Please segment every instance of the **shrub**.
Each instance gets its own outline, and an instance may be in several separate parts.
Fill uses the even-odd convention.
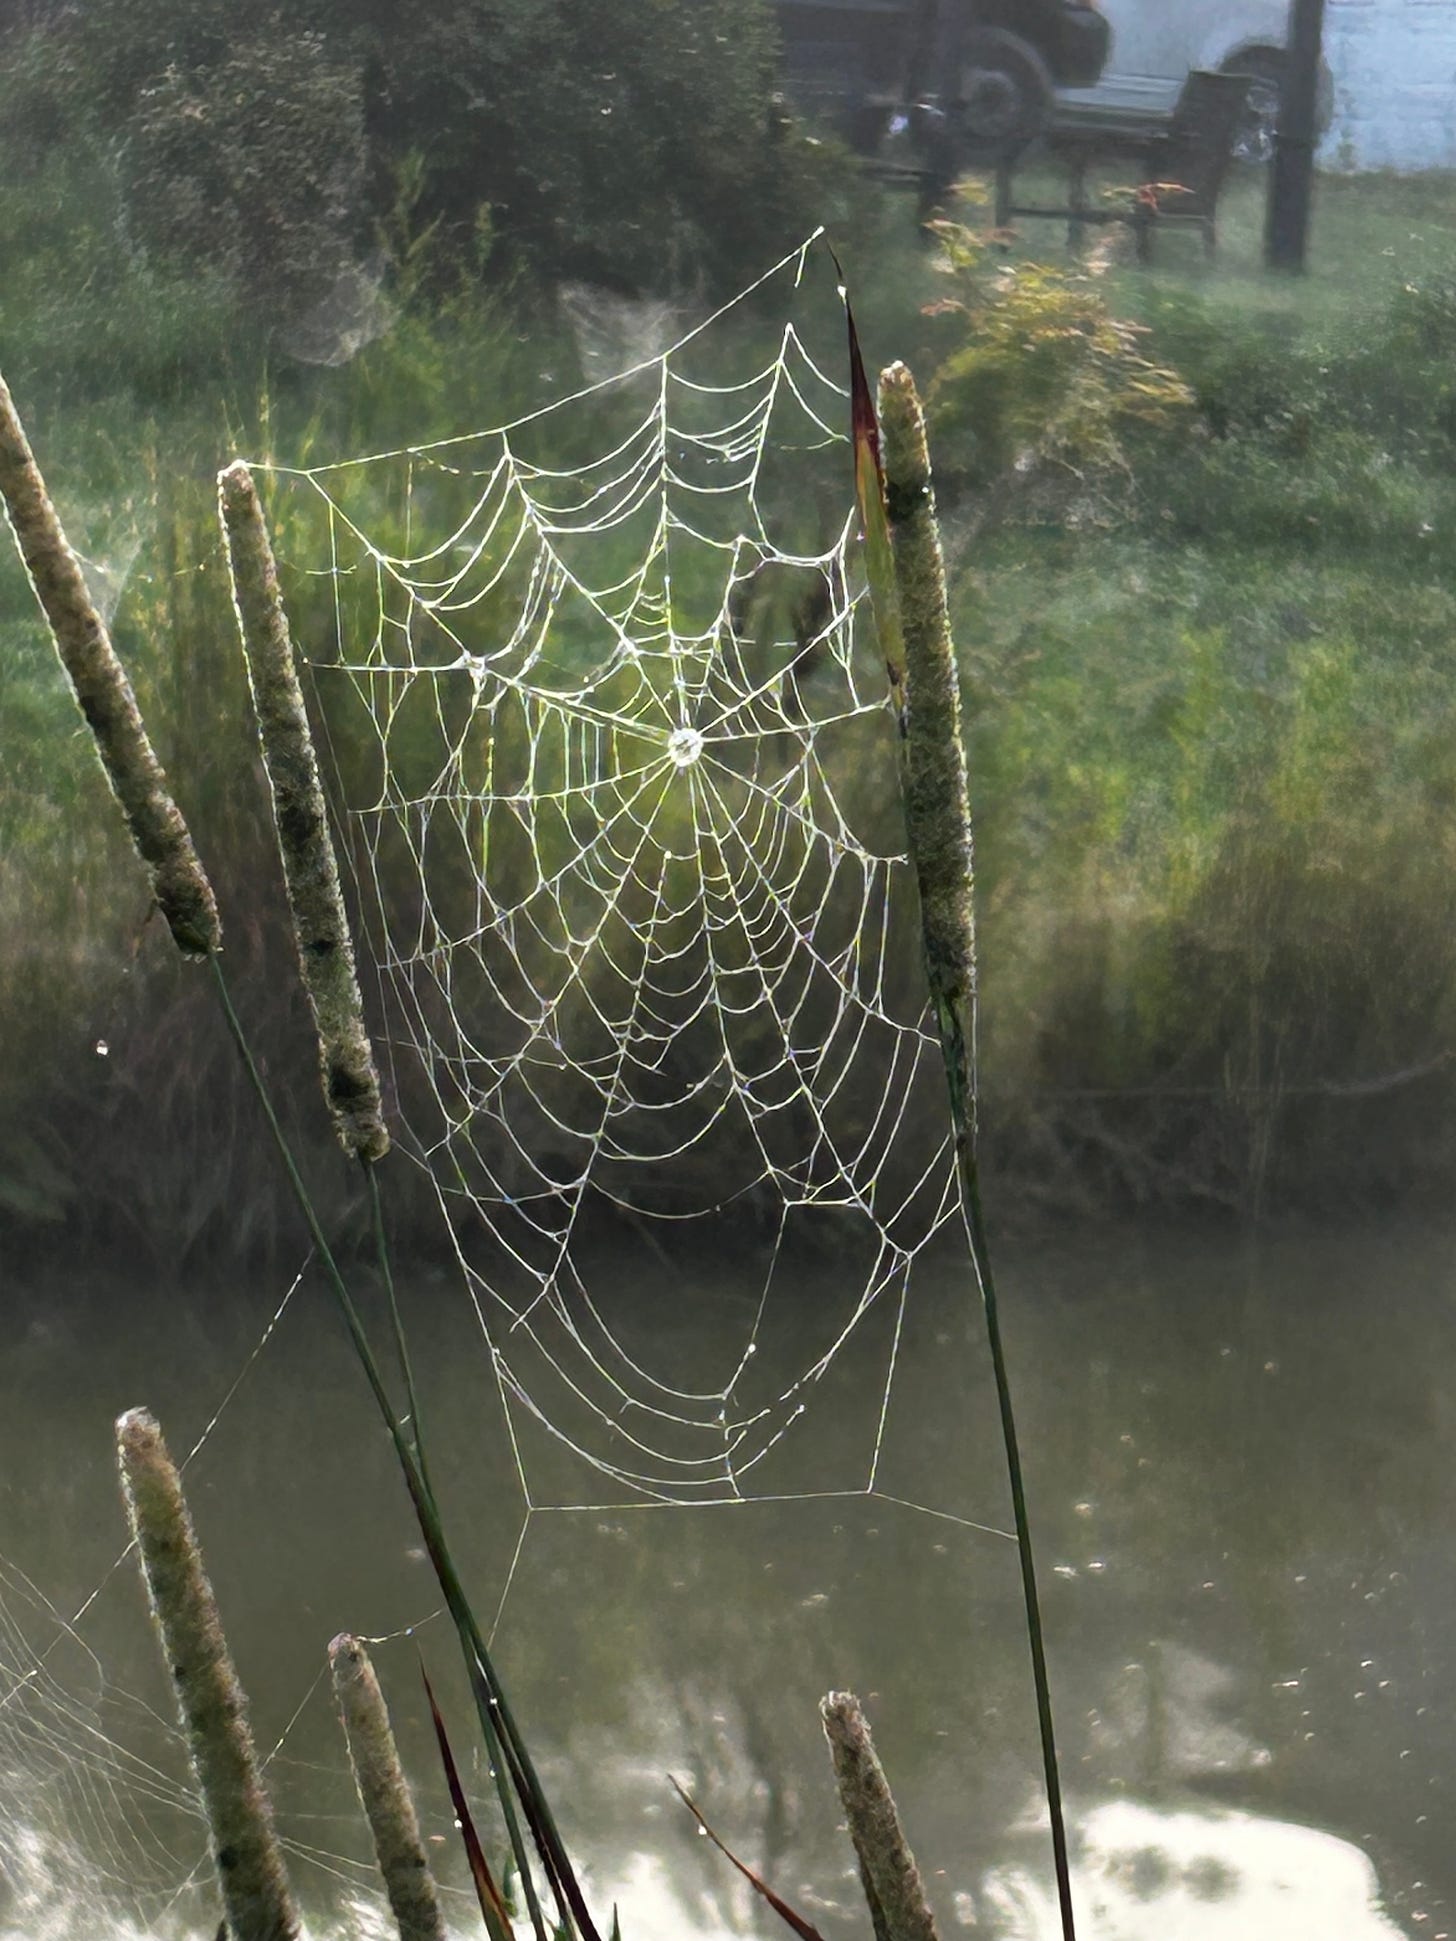
[[[264,297],[303,276],[320,245],[327,263],[358,242],[359,190],[367,150],[368,213],[377,220],[392,205],[399,168],[414,153],[424,158],[421,213],[467,244],[485,207],[511,256],[542,276],[596,280],[630,290],[726,290],[799,240],[823,214],[827,153],[796,135],[776,103],[776,36],[767,0],[437,0],[401,27],[395,8],[306,0],[285,17],[259,0],[156,0],[141,20],[125,0],[89,0],[87,7],[8,45],[5,123],[32,154],[82,140],[118,147],[126,162],[128,209],[140,232],[213,262],[219,249],[241,252],[244,283]]]
[[[1109,260],[1104,251],[1083,264],[1052,266],[1000,257],[995,241],[958,221],[940,220],[928,225],[942,247],[936,266],[949,281],[950,293],[930,307],[930,313],[951,320],[958,341],[937,366],[929,391],[931,421],[937,437],[938,469],[989,498],[1024,500],[1029,485],[1063,511],[1069,500],[1082,512],[1098,510],[1130,477],[1129,439],[1138,432],[1192,429],[1192,394],[1177,373],[1148,354],[1146,327],[1113,315],[1100,278]]]
[[[338,58],[315,32],[285,33],[272,23],[226,48],[213,64],[171,64],[141,89],[128,120],[122,163],[125,208],[132,237],[150,253],[175,254],[223,273],[231,287],[263,313],[297,317],[329,296],[354,265],[364,219],[365,158],[362,87],[356,66]]]

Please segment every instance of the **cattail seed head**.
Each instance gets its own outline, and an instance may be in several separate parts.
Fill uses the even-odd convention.
[[[384,1701],[368,1653],[358,1639],[342,1633],[329,1646],[334,1690],[344,1728],[359,1795],[371,1829],[376,1855],[402,1941],[444,1941],[445,1929],[436,1887],[423,1846],[411,1795],[400,1764]]]
[[[352,943],[319,773],[272,552],[254,480],[241,460],[219,474],[219,498],[235,600],[267,773],[302,975],[318,1037],[324,1094],[341,1143],[350,1154],[369,1161],[380,1160],[389,1148],[374,1057],[365,1024]]]
[[[928,979],[946,1053],[953,1093],[965,1090],[964,1107],[968,1120],[974,1109],[974,1021],[977,973],[973,901],[974,861],[959,690],[923,412],[910,370],[897,362],[880,375],[878,407],[882,434],[886,505],[905,658],[903,777],[908,839],[918,878]]]
[[[5,382],[0,378],[0,492],[25,566],[113,791],[123,811],[135,847],[150,876],[154,896],[180,950],[188,957],[204,956],[221,948],[221,928],[213,891],[147,735],[131,686],[89,593],[78,560],[67,542]]]
[[[859,1864],[877,1941],[937,1941],[936,1928],[916,1862],[906,1840],[899,1815],[857,1698],[849,1693],[829,1693],[820,1706],[842,1805]]]
[[[246,1718],[246,1703],[226,1643],[177,1472],[154,1417],[139,1408],[122,1415],[115,1427],[124,1495],[148,1589],[154,1621],[173,1677],[179,1711],[210,1830],[230,1941],[294,1941],[300,1930]]]

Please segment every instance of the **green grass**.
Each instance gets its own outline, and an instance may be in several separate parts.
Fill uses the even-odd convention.
[[[1456,755],[1456,219],[1446,177],[1321,179],[1309,276],[1268,280],[1260,271],[1261,183],[1249,174],[1231,184],[1216,263],[1190,234],[1161,236],[1152,272],[1115,264],[1100,283],[1112,311],[1146,323],[1148,351],[1189,383],[1198,407],[1181,429],[1128,438],[1131,483],[1097,519],[1067,523],[1065,502],[978,484],[943,455],[942,493],[969,716],[981,884],[992,1168],[1081,1190],[1244,1204],[1253,1189],[1306,1199],[1345,1194],[1352,1155],[1372,1193],[1437,1185],[1448,1171],[1451,881]],[[265,948],[271,864],[213,520],[212,473],[234,451],[301,463],[426,439],[505,417],[570,383],[570,354],[538,293],[490,288],[487,259],[444,296],[401,244],[396,326],[344,367],[301,369],[230,330],[222,291],[126,254],[103,176],[82,160],[70,179],[12,177],[0,197],[0,242],[10,266],[1,357],[68,522],[115,580],[117,641],[227,907],[239,956]],[[196,1180],[189,1203],[151,1209],[199,1243],[250,1204],[255,1238],[271,1232],[266,1183],[235,1153],[207,1186],[157,1010],[170,1002],[199,1062],[226,1060],[190,991],[165,997],[177,975],[150,937],[86,748],[13,560],[0,560],[0,904],[0,986],[8,1019],[57,1047],[48,1069],[14,1061],[0,1080],[0,1202],[32,1224],[84,1203],[98,1239],[148,1215],[116,1117],[125,1105],[94,1044],[126,1030],[128,1085],[157,1089],[185,1164],[148,1170]],[[921,312],[943,289],[905,198],[869,190],[843,246],[871,365],[902,354],[928,379],[965,324]],[[1060,224],[1027,224],[1009,260],[1066,261]],[[283,1002],[263,1028],[266,1049],[297,1041],[301,1022]],[[1430,1072],[1370,1093],[1343,1089],[1430,1066]],[[1259,1126],[1280,1128],[1270,1163]]]
[[[1456,333],[1456,228],[1443,179],[1322,180],[1310,276],[1270,280],[1260,274],[1258,182],[1236,182],[1218,263],[1206,265],[1196,236],[1161,238],[1156,271],[1112,270],[1108,302],[1149,324],[1151,352],[1191,384],[1200,420],[1192,433],[1133,450],[1136,493],[1110,524],[1068,532],[1034,513],[980,534],[964,554],[957,621],[973,702],[973,766],[986,914],[987,1075],[1007,1092],[1009,1154],[1026,1169],[1034,1156],[1123,1196],[1213,1197],[1232,1206],[1272,1193],[1317,1200],[1435,1188],[1449,1167],[1452,894],[1456,457],[1450,396]],[[1019,247],[1043,254],[1058,232],[1031,224]]]

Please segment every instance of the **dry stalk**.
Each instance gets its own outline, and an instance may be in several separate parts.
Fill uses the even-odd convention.
[[[896,1807],[857,1697],[848,1693],[830,1693],[820,1705],[841,1801],[858,1861],[877,1941],[937,1941],[936,1928],[916,1862],[906,1840]]]
[[[350,1154],[368,1162],[382,1158],[389,1148],[374,1057],[365,1024],[352,943],[318,769],[271,548],[256,488],[248,467],[241,460],[220,473],[219,494],[235,599],[265,763],[273,795],[275,820],[302,975],[318,1037],[324,1093],[340,1142]]]
[[[145,729],[131,686],[87,589],[78,559],[67,541],[5,382],[0,378],[0,489],[21,556],[113,791],[123,811],[135,847],[149,874],[156,901],[184,957],[205,956],[221,948],[221,928],[214,894]]]
[[[358,1791],[370,1826],[376,1854],[401,1941],[444,1941],[445,1928],[435,1884],[422,1843],[412,1798],[400,1764],[383,1697],[368,1654],[358,1639],[343,1633],[329,1645],[334,1690],[343,1723]]]
[[[125,1497],[148,1588],[153,1616],[175,1686],[178,1706],[209,1826],[230,1941],[295,1941],[300,1929],[246,1717],[246,1702],[229,1653],[176,1470],[154,1417],[140,1408],[121,1416],[115,1428]]]

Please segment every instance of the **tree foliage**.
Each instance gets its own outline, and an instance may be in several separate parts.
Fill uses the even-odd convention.
[[[769,0],[434,0],[404,16],[379,0],[302,0],[284,15],[264,0],[154,0],[142,11],[123,0],[90,0],[9,41],[3,124],[34,153],[60,142],[94,141],[118,159],[138,241],[230,263],[265,305],[315,285],[341,251],[365,251],[411,157],[422,162],[417,213],[447,241],[479,234],[482,211],[511,262],[543,275],[603,282],[628,291],[721,289],[805,233],[824,159],[787,124],[776,102],[777,48]]]
[[[122,158],[125,204],[136,239],[145,247],[180,250],[190,259],[220,269],[261,306],[296,312],[329,296],[354,259],[366,178],[362,93],[357,75],[317,33],[281,34],[264,29],[229,46],[212,63],[188,66],[173,62],[142,89],[129,120],[129,137]]]

